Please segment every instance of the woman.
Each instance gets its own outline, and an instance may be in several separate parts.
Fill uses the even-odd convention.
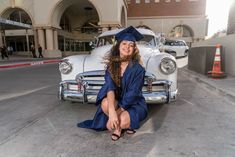
[[[93,120],[88,120],[78,124],[78,127],[89,128],[94,129],[99,131],[107,129],[112,132],[111,137],[114,141],[118,140],[121,136],[124,130],[129,134],[134,134],[135,130],[133,129],[138,129],[141,121],[146,118],[147,114],[147,106],[144,98],[142,94],[142,89],[144,82],[145,69],[141,66],[140,61],[141,63],[139,52],[135,42],[143,38],[143,36],[133,27],[131,26],[118,33],[115,37],[117,41],[117,44],[113,46],[112,50],[106,57],[106,63],[107,67],[105,75],[105,83],[99,92],[97,98],[96,104],[99,105],[98,109],[95,115]]]

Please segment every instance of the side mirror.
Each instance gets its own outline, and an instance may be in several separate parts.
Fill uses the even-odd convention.
[[[89,45],[93,50],[95,47],[95,43],[92,41],[91,42],[90,40]]]

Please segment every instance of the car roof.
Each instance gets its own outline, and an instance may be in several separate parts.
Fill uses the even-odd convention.
[[[123,30],[125,28],[120,28],[122,29],[116,29],[104,32],[103,33],[98,36],[100,37],[114,35]],[[155,36],[155,33],[152,31],[148,29],[138,28],[137,29],[141,34],[146,35],[150,35]]]

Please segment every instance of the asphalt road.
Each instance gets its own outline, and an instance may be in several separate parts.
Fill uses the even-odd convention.
[[[111,141],[108,131],[99,132],[75,127],[76,123],[83,120],[92,118],[96,108],[94,105],[68,102],[60,102],[57,98],[58,85],[60,78],[56,64],[29,67],[5,70],[0,70],[0,157],[81,157],[85,156],[108,157],[134,157],[138,156],[143,157],[198,157],[231,157],[235,156],[235,107],[233,103],[222,97],[207,87],[194,81],[179,70],[179,92],[181,93],[177,101],[170,104],[156,105],[149,105],[149,114],[147,119],[143,122],[141,127],[136,134],[130,136],[125,134],[123,138],[115,142]]]

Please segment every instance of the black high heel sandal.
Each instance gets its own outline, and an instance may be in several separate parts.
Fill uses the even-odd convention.
[[[113,141],[117,141],[121,136],[120,134],[120,136],[114,133],[111,134],[111,138]]]
[[[114,141],[116,141],[122,137],[123,135],[124,137],[124,130],[122,130],[120,135],[116,134],[117,133],[112,133],[111,135],[111,139]]]
[[[127,129],[126,128],[126,133],[130,135],[135,134],[137,132],[133,129],[129,129],[131,128]]]

